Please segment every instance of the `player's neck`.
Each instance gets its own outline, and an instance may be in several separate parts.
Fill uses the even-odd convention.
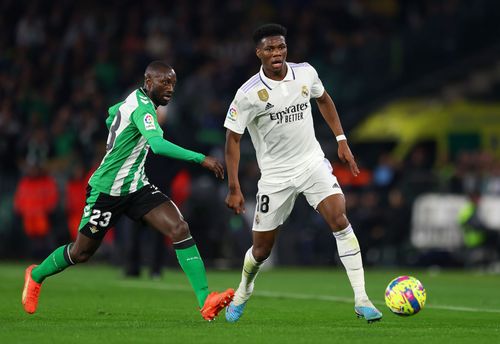
[[[266,77],[272,80],[278,81],[282,81],[285,77],[287,73],[287,69],[288,67],[286,63],[285,64],[284,62],[283,67],[279,72],[268,71],[263,65],[263,72]]]
[[[155,109],[159,108],[158,107],[158,106],[153,99],[148,93],[145,87],[140,87],[140,90],[150,99],[153,104]]]

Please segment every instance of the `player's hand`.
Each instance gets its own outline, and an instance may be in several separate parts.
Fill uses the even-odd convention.
[[[240,214],[245,213],[245,209],[244,204],[245,202],[244,197],[240,189],[237,190],[231,191],[230,190],[226,197],[225,202],[228,208],[229,208],[233,210],[235,214]]]
[[[355,177],[359,175],[360,172],[356,162],[355,161],[354,157],[347,143],[347,141],[343,140],[338,143],[338,155],[341,161],[348,164],[351,171],[351,172]]]
[[[210,156],[206,156],[201,165],[205,168],[213,172],[217,178],[224,179],[224,169],[222,164],[215,158]]]

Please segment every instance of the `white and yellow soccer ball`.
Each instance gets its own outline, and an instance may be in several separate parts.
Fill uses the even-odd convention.
[[[414,277],[410,276],[399,276],[391,281],[388,285],[385,292],[385,302],[389,309],[395,314],[402,316],[410,316],[418,313],[424,307],[426,300],[426,290],[420,281]]]

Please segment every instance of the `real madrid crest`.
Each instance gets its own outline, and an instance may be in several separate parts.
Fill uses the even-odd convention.
[[[307,86],[303,85],[305,86],[302,86],[302,93],[301,91],[302,96],[307,98],[309,94],[309,90],[308,90]]]
[[[262,89],[258,91],[258,95],[260,100],[264,102],[265,102],[269,99],[269,95],[266,89]]]

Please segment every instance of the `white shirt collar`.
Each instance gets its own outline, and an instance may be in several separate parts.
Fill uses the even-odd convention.
[[[286,62],[285,62],[287,66],[287,73],[284,78],[283,80],[278,81],[268,78],[264,73],[262,66],[260,67],[259,76],[264,85],[271,90],[278,86],[281,83],[287,81],[295,80],[295,74],[291,66]]]

